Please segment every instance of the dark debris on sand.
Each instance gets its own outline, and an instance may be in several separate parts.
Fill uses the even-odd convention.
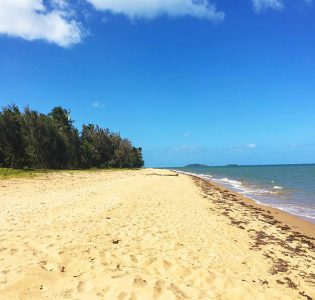
[[[207,197],[213,203],[217,205],[217,210],[211,209],[209,210],[218,212],[229,219],[231,225],[243,230],[247,230],[252,238],[252,242],[249,249],[256,251],[262,251],[264,256],[268,261],[267,263],[271,264],[270,272],[272,275],[283,274],[283,280],[277,280],[278,284],[286,286],[293,289],[298,289],[298,285],[288,276],[295,270],[299,270],[298,266],[294,266],[290,262],[280,258],[273,251],[265,249],[267,245],[271,245],[280,246],[281,253],[287,257],[298,259],[302,258],[309,263],[306,270],[300,271],[299,275],[307,282],[315,287],[315,274],[311,272],[314,264],[314,256],[309,255],[309,251],[315,252],[314,238],[302,234],[292,230],[290,226],[283,224],[279,221],[267,210],[250,204],[245,202],[243,198],[232,192],[223,188],[218,187],[210,182],[195,176],[191,176],[197,186],[201,188],[204,197]],[[253,219],[261,222],[261,230],[251,229],[251,223]],[[271,225],[274,225],[276,229],[276,234],[268,234],[263,230]],[[233,211],[243,212],[242,220],[237,219],[233,216]],[[299,294],[308,300],[313,299],[303,291],[299,291]],[[242,210],[238,209],[241,205]],[[219,197],[210,197],[215,195]]]

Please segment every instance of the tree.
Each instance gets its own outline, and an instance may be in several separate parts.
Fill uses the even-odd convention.
[[[43,114],[40,114],[35,111],[32,111],[27,107],[24,112],[25,132],[27,139],[27,152],[30,159],[30,165],[35,168],[54,168],[58,169],[67,167],[68,158],[66,151],[66,144],[56,125],[51,118]]]
[[[0,112],[0,146],[2,154],[2,162],[3,166],[10,167],[23,167],[24,161],[26,159],[25,148],[25,140],[23,134],[22,121],[22,117],[20,111],[16,105],[12,104],[2,108],[2,112]]]
[[[104,129],[92,124],[84,125],[83,123],[81,134],[74,126],[70,116],[70,111],[66,110],[59,106],[54,108],[48,115],[43,114],[26,107],[22,114],[19,110],[17,106],[13,105],[4,107],[0,113],[0,166],[19,168],[23,167],[59,169],[74,168],[86,168],[95,167],[102,168],[107,167],[126,168],[139,167],[143,166],[142,149],[134,147],[129,139],[122,139],[119,134],[110,132],[109,129]]]
[[[59,106],[52,109],[52,110],[48,115],[53,121],[53,123],[57,126],[57,130],[62,137],[64,141],[66,147],[64,155],[67,157],[68,165],[69,168],[76,168],[80,166],[81,158],[81,144],[79,134],[77,129],[73,125],[73,121],[70,116],[70,111],[63,108]]]
[[[142,149],[141,147],[137,148],[133,147],[133,157],[132,166],[136,168],[140,168],[144,166],[144,162],[142,156]]]

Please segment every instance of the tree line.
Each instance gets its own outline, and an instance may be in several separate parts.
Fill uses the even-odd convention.
[[[27,106],[22,113],[15,104],[4,106],[0,111],[0,167],[20,168],[29,169],[79,169],[96,167],[99,168],[138,168],[143,166],[142,149],[134,147],[128,139],[124,139],[118,134],[93,124],[83,125],[81,131],[74,127],[74,122],[70,116],[70,111],[59,106],[54,108],[47,115],[33,110]]]

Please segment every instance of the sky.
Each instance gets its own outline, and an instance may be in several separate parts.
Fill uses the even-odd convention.
[[[0,0],[0,107],[14,102],[22,109],[27,105],[36,110],[47,113],[55,106],[60,105],[70,110],[76,126],[80,127],[84,123],[94,123],[121,134],[143,150],[146,167],[165,167],[180,166],[191,163],[203,163],[211,165],[250,164],[315,163],[315,1],[307,0],[224,0],[211,1],[195,0],[87,0],[74,1],[53,0]]]

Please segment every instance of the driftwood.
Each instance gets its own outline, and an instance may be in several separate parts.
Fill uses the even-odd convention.
[[[146,176],[178,176],[178,174],[164,174],[153,173],[149,174],[146,174]]]

